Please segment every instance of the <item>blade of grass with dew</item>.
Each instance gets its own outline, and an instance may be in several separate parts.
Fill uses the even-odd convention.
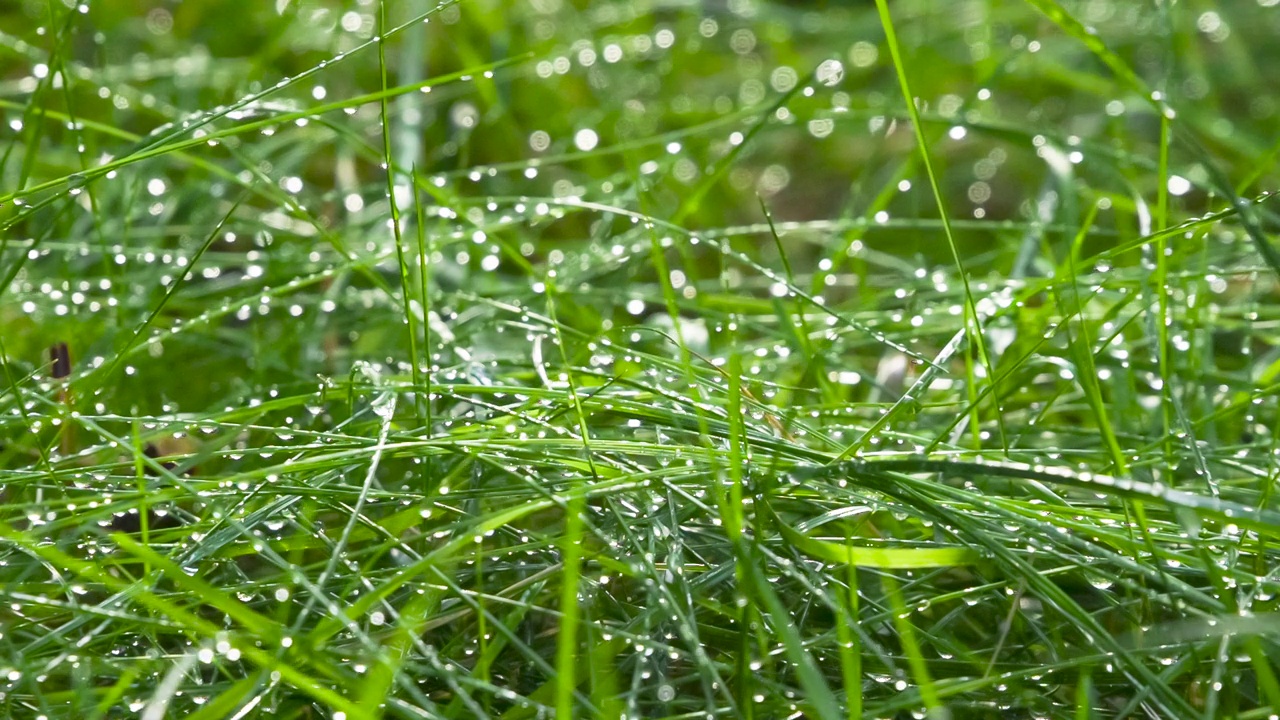
[[[420,411],[424,415],[428,438],[433,434],[433,399],[431,382],[432,350],[432,332],[430,319],[432,315],[432,305],[430,295],[433,242],[427,232],[423,204],[418,193],[420,179],[416,165],[411,171],[411,175],[415,213],[415,225],[417,244],[418,278],[419,282],[418,293],[422,311],[423,355],[427,365],[423,379],[426,387],[418,394],[420,405]]]
[[[915,636],[915,630],[910,621],[910,615],[903,600],[901,591],[892,573],[886,573],[881,576],[881,582],[893,613],[894,621],[903,651],[906,656],[927,715],[934,718],[943,718],[949,716],[938,696],[925,659]]]
[[[388,108],[388,74],[386,60],[386,42],[378,42],[378,62],[381,96],[379,103],[382,133],[383,164],[386,170],[387,197],[390,209],[390,218],[401,283],[400,294],[402,301],[410,348],[411,373],[415,387],[422,385],[421,370],[424,365],[417,343],[417,336],[411,304],[409,269],[403,243],[401,216],[397,194],[396,174],[393,170],[392,142],[391,138],[392,132]],[[386,30],[386,3],[380,0],[378,7],[378,29],[380,37]],[[421,402],[419,393],[415,393],[419,406]]]
[[[1069,36],[1081,43],[1109,68],[1129,90],[1138,94],[1151,105],[1155,113],[1161,117],[1162,126],[1178,116],[1163,95],[1151,91],[1146,84],[1100,37],[1077,19],[1056,0],[1025,0],[1031,5],[1044,14]],[[1178,138],[1182,145],[1193,153],[1205,168],[1216,190],[1224,196],[1239,215],[1243,227],[1266,262],[1275,273],[1280,274],[1280,251],[1271,244],[1253,212],[1253,203],[1237,194],[1216,161],[1205,151],[1195,133],[1183,123]]]
[[[85,180],[91,180],[116,168],[154,156],[154,148],[160,146],[160,153],[170,152],[175,149],[171,142],[188,133],[200,130],[214,121],[233,115],[249,106],[260,102],[269,96],[311,78],[334,63],[326,62],[259,92],[253,93],[230,105],[204,115],[198,122],[181,125],[168,133],[150,137],[137,151],[76,176]],[[456,4],[460,0],[445,0],[438,5],[389,31],[386,35],[365,41],[350,52],[345,53],[333,62],[345,60],[364,49],[378,44],[410,27],[415,26],[432,15]],[[0,205],[5,205],[14,200],[34,195],[67,182],[69,178],[51,181],[0,197]],[[217,133],[211,133],[199,138],[177,143],[190,146],[203,144]],[[382,94],[376,93],[366,97],[365,102],[372,102]],[[424,83],[401,92],[412,92],[430,83]],[[454,79],[468,73],[455,73]],[[316,109],[315,114],[329,111]]]
[[[117,578],[89,563],[73,558],[50,546],[34,543],[8,526],[0,525],[0,537],[77,575],[120,591],[129,588],[137,601],[161,613],[208,638],[212,638],[224,631],[212,623],[177,606],[160,596],[141,589],[138,585]],[[295,687],[334,708],[344,711],[352,718],[370,718],[369,714],[316,680],[287,664],[270,657],[267,653],[255,647],[252,642],[238,643],[238,648],[246,658],[264,668],[279,672],[283,678]],[[150,551],[135,547],[140,553]],[[155,554],[153,562],[162,558]]]
[[[1164,683],[1145,665],[1112,636],[1107,630],[1062,589],[1039,574],[1035,568],[980,528],[975,528],[970,535],[974,542],[986,547],[994,559],[1005,565],[1013,575],[1020,578],[1042,598],[1065,616],[1071,618],[1076,631],[1086,633],[1092,642],[1113,653],[1124,669],[1152,690],[1158,701],[1167,711],[1183,716],[1189,709],[1188,702]],[[932,511],[955,527],[963,527],[968,524],[949,509],[936,505]]]
[[[576,686],[575,667],[578,638],[579,602],[578,597],[581,574],[583,532],[583,514],[586,509],[585,494],[573,493],[564,504],[565,530],[561,539],[564,568],[564,577],[560,600],[561,617],[557,649],[556,716],[561,720],[567,720],[573,716],[573,697]],[[590,431],[571,369],[566,375],[569,395],[576,418],[585,457],[591,477],[599,480],[590,440]],[[565,338],[559,333],[560,325],[556,318],[555,301],[556,287],[549,276],[546,282],[546,298],[548,315],[556,334],[557,343],[565,368],[571,368]]]
[[[946,205],[927,145],[915,97],[911,91],[893,23],[886,0],[876,0],[876,4],[903,98],[910,116],[918,150],[932,191],[943,227],[945,237],[964,289],[966,332],[970,347],[976,348],[989,379],[994,379],[996,375],[987,347],[981,322],[965,266],[958,250]],[[1006,444],[1004,423],[999,407],[995,407],[994,412],[1002,443]],[[966,382],[971,392],[976,392],[977,383],[974,374],[970,372]],[[976,442],[979,425],[975,416],[971,422]]]
[[[811,329],[804,315],[801,311],[795,315],[796,321],[794,337],[799,349],[806,359],[804,371],[812,374],[822,392],[824,401],[834,403],[836,399],[835,392],[826,376],[825,365],[810,342]],[[758,197],[761,210],[764,215],[788,284],[794,286],[799,286],[796,276],[776,228],[772,214],[763,198]],[[781,298],[776,298],[775,302],[780,312],[780,318],[788,326],[785,304]]]
[[[746,460],[742,447],[745,441],[740,403],[740,357],[734,352],[729,359],[728,373],[729,377],[728,396],[731,434],[729,466],[730,492],[721,504],[725,529],[734,548],[738,566],[738,577],[749,597],[761,605],[760,613],[781,636],[788,657],[794,665],[794,670],[813,712],[823,720],[835,720],[840,717],[839,704],[813,658],[806,648],[789,613],[762,573],[759,564],[753,560],[752,541],[744,534],[742,471]]]
[[[806,555],[825,562],[887,570],[896,569],[916,569],[938,567],[948,567],[972,564],[978,560],[978,553],[971,548],[959,547],[920,548],[886,547],[867,547],[815,539],[796,531],[775,516],[782,537]]]

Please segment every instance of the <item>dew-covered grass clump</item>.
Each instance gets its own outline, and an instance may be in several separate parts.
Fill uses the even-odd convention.
[[[1280,712],[1280,200],[1280,51],[1277,1],[972,0],[655,2],[554,0],[63,2],[0,2],[0,718],[96,719],[637,718],[1275,718]]]

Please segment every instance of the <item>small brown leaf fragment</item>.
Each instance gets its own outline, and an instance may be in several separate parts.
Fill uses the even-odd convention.
[[[71,360],[67,344],[64,342],[59,342],[51,347],[49,352],[52,365],[51,375],[55,378],[62,379],[70,376],[71,372]]]

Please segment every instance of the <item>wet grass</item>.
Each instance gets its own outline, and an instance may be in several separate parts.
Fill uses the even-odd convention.
[[[931,2],[687,4],[476,0],[447,5],[190,2],[143,11],[126,2],[0,6],[0,677],[0,715],[18,718],[1053,717],[1273,717],[1280,712],[1280,504],[1275,497],[1279,377],[1276,112],[1274,3]]]

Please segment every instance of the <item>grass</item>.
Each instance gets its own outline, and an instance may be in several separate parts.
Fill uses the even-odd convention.
[[[1275,131],[1274,4],[1070,2],[666,3],[465,0],[457,4],[191,1],[141,10],[130,3],[26,3],[0,8],[0,669],[0,715],[17,718],[437,718],[1276,717],[1280,712],[1280,501],[1276,500],[1280,373]]]

